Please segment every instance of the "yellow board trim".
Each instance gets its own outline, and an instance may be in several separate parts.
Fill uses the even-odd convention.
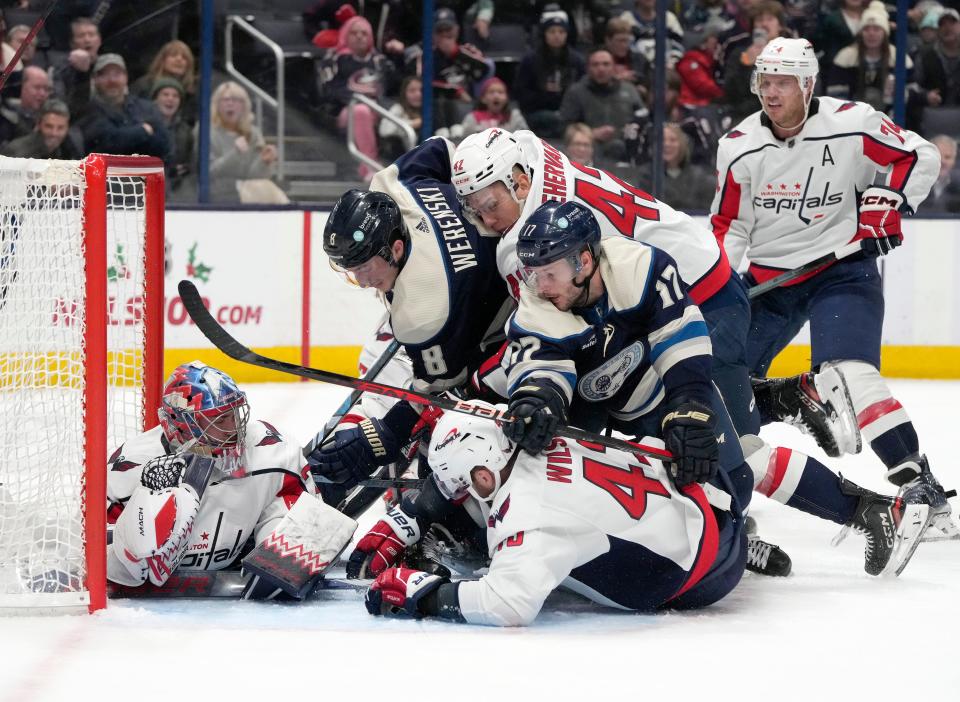
[[[290,374],[270,370],[233,360],[215,348],[193,349],[168,349],[164,352],[164,364],[165,378],[176,366],[190,361],[197,360],[222,370],[239,383],[258,382],[298,382],[299,378]],[[361,346],[325,346],[311,348],[310,359],[310,366],[353,377],[357,377],[357,364],[361,350]],[[290,363],[301,364],[301,347],[261,347],[252,349],[262,355]]]
[[[882,351],[882,374],[887,377],[934,379],[960,379],[960,347],[948,346],[883,346]],[[198,349],[169,349],[165,350],[164,367],[168,375],[178,364],[197,360],[222,369],[239,382],[297,382],[297,377],[235,361],[213,348]],[[317,346],[311,348],[310,366],[355,377],[361,346]],[[794,345],[786,348],[774,361],[769,376],[786,376],[796,374],[810,369],[811,351],[809,345]],[[292,363],[300,363],[300,347],[264,347],[255,349],[258,353]]]
[[[901,346],[883,346],[881,350],[881,372],[884,377],[893,377],[927,379],[960,379],[960,347],[950,346]],[[768,374],[773,377],[794,375],[810,369],[811,357],[811,347],[807,345],[787,346],[775,359]]]

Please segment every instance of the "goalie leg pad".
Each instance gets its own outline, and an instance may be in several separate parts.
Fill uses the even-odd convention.
[[[242,561],[244,571],[259,576],[261,583],[278,588],[295,599],[302,600],[315,588],[325,570],[349,543],[357,527],[357,522],[331,507],[313,495],[303,493],[274,531]]]

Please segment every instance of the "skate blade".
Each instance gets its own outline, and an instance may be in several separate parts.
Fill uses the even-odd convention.
[[[884,577],[896,577],[900,575],[907,565],[921,542],[926,531],[931,526],[938,515],[931,511],[930,505],[924,504],[906,504],[897,534],[897,542],[887,566],[879,574]]]
[[[859,454],[862,449],[862,438],[859,427],[856,421],[856,414],[847,383],[841,371],[832,367],[814,374],[814,386],[821,398],[826,400],[832,405],[833,413],[830,419],[841,427],[840,436],[835,436],[840,454]]]
[[[932,526],[933,528],[926,533],[922,540],[926,542],[953,541],[960,541],[960,529],[954,520],[950,518],[950,512],[949,511],[934,516]]]

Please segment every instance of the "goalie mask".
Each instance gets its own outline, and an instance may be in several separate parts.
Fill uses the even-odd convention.
[[[249,411],[246,395],[226,373],[197,361],[177,366],[165,384],[158,416],[165,436],[173,448],[178,450],[189,444],[206,448],[211,456],[238,458],[242,452]]]
[[[446,412],[437,422],[433,430],[428,455],[428,462],[432,470],[432,478],[443,495],[449,500],[458,501],[469,495],[478,501],[485,516],[501,485],[501,470],[506,467],[515,451],[515,445],[505,437],[497,421],[492,419],[455,412]],[[478,467],[488,468],[494,476],[494,489],[488,497],[481,497],[473,486],[472,471]],[[480,401],[470,401],[472,405],[496,409],[493,405]]]

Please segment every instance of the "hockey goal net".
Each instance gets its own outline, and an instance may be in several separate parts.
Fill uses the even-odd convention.
[[[156,424],[162,379],[163,241],[164,184],[162,163],[153,157],[91,155],[82,161],[48,161],[0,158],[0,613],[85,608],[93,611],[106,605],[106,465],[109,451],[127,438]]]

